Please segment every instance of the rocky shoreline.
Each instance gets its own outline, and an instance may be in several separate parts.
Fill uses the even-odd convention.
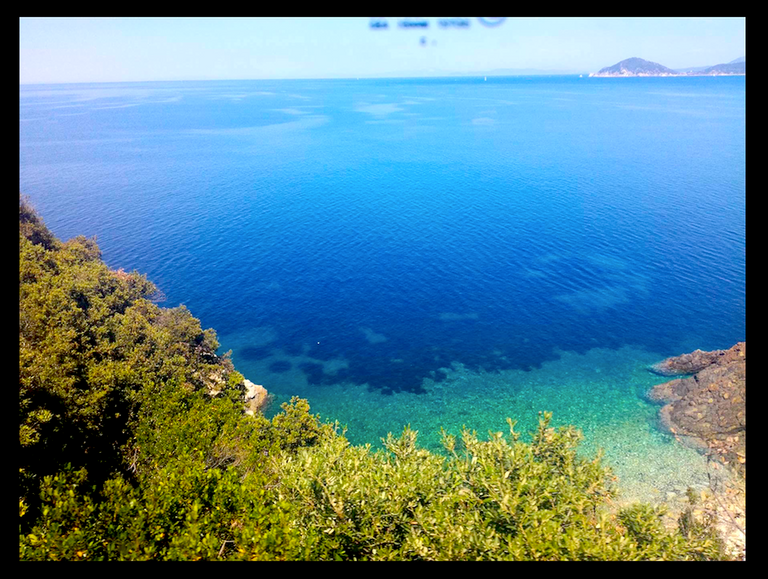
[[[665,360],[651,368],[654,372],[666,376],[683,376],[654,387],[648,395],[653,400],[666,403],[660,411],[660,417],[664,426],[681,441],[698,447],[745,476],[746,418],[745,398],[746,348],[745,342],[741,342],[729,349],[710,352],[697,351]]]
[[[742,559],[746,557],[745,542],[746,411],[745,400],[746,349],[744,341],[729,349],[709,352],[698,351],[667,359],[649,369],[662,376],[682,376],[656,386],[648,393],[651,399],[665,404],[660,411],[660,422],[680,442],[698,448],[710,458],[713,469],[722,469],[724,464],[737,474],[735,482],[726,485],[715,477],[710,479],[711,494],[697,506],[699,512],[707,511],[715,517],[717,527],[730,550]]]

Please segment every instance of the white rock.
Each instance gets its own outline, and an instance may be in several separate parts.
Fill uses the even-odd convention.
[[[244,397],[246,410],[246,414],[252,415],[261,409],[266,405],[268,398],[268,391],[261,385],[255,384],[247,379],[245,379],[244,382],[246,389]]]

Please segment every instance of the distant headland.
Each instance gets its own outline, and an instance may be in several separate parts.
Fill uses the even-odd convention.
[[[674,70],[660,64],[634,57],[618,62],[612,66],[606,67],[595,73],[590,73],[589,77],[623,77],[674,76],[724,76],[745,75],[745,57],[738,58],[728,63],[705,67],[693,67]]]

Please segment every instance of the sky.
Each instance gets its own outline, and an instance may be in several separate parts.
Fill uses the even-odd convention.
[[[526,69],[556,73],[588,73],[631,57],[639,57],[674,68],[715,65],[745,56],[745,18],[522,18],[442,17],[262,18],[19,18],[19,84],[307,78],[351,78],[477,74]]]

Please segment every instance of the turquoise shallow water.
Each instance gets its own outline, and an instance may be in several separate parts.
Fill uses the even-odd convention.
[[[142,271],[167,295],[166,306],[186,305],[205,327],[214,327],[242,373],[283,400],[303,395],[322,416],[346,424],[352,442],[379,444],[380,437],[412,424],[425,446],[436,449],[441,425],[454,433],[463,424],[480,432],[506,430],[506,416],[518,420],[521,432],[534,427],[539,410],[552,411],[557,424],[573,423],[585,432],[584,453],[602,447],[625,487],[639,496],[660,495],[704,483],[704,459],[655,429],[656,410],[642,396],[658,378],[644,371],[648,364],[689,351],[727,348],[745,339],[746,305],[745,212],[745,78],[592,78],[554,77],[180,82],[20,86],[20,187],[58,237],[95,236],[110,267]]]
[[[397,392],[387,395],[367,386],[341,382],[318,388],[311,385],[299,367],[306,362],[322,364],[323,372],[332,376],[348,365],[344,359],[316,360],[305,354],[292,355],[277,350],[264,360],[238,362],[237,367],[261,381],[274,396],[268,415],[278,411],[281,404],[294,396],[307,397],[314,413],[347,429],[346,435],[353,444],[371,444],[373,449],[382,448],[381,441],[388,433],[399,434],[405,424],[418,431],[420,445],[433,451],[442,451],[440,428],[458,436],[464,426],[484,437],[490,432],[508,432],[507,417],[517,421],[515,429],[526,437],[537,427],[540,412],[553,412],[552,426],[573,425],[584,433],[580,451],[585,457],[593,457],[602,449],[605,461],[619,479],[620,501],[668,501],[670,497],[682,498],[687,488],[701,490],[710,487],[710,476],[730,478],[723,470],[715,471],[700,452],[679,442],[658,427],[659,405],[648,401],[646,395],[653,386],[667,380],[648,371],[648,366],[659,361],[658,355],[636,347],[627,346],[617,350],[594,348],[583,354],[558,350],[558,358],[532,370],[471,371],[458,362],[437,371],[443,379],[424,378],[422,393]],[[240,341],[250,344],[275,339],[272,329],[261,329],[251,334],[221,336],[223,346],[236,349]]]

